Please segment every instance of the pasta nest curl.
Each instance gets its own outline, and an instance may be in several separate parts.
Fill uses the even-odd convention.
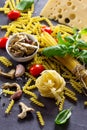
[[[61,99],[61,95],[64,89],[64,87],[66,84],[66,83],[63,77],[61,77],[61,75],[57,72],[54,70],[45,70],[41,73],[41,77],[40,75],[36,80],[35,84],[38,89],[39,93],[40,91],[41,96],[45,97],[54,98],[55,98],[55,99],[60,101]]]

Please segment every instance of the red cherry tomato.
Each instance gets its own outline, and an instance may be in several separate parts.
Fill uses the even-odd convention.
[[[4,37],[0,38],[0,48],[5,48],[6,47],[6,43],[8,39],[7,37]]]
[[[37,76],[39,76],[41,72],[45,69],[43,65],[39,64],[36,64],[32,66],[31,67],[29,70],[30,74],[36,77]]]
[[[7,15],[10,20],[14,20],[20,17],[20,12],[16,10],[11,10],[13,11],[10,11]]]
[[[50,34],[52,33],[52,32],[51,28],[45,25],[43,25],[41,29],[43,31],[41,32],[46,32]]]

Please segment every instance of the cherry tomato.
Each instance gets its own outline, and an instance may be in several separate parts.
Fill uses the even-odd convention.
[[[20,12],[16,10],[11,10],[13,11],[10,11],[7,15],[10,20],[14,20],[20,17]]]
[[[50,34],[52,33],[52,32],[51,28],[45,25],[43,25],[41,29],[43,31],[41,32],[46,32]]]
[[[36,64],[32,66],[31,67],[29,70],[30,74],[36,77],[37,76],[39,76],[41,72],[45,69],[43,65],[39,64]]]
[[[0,38],[0,48],[5,48],[6,47],[6,43],[8,39],[7,37],[4,37]]]

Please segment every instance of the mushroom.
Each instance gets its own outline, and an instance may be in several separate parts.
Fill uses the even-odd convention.
[[[27,116],[27,112],[34,111],[34,109],[30,107],[29,107],[22,102],[19,103],[19,104],[21,107],[22,111],[19,115],[18,113],[18,118],[23,119]]]
[[[19,64],[16,66],[15,77],[19,77],[23,75],[25,73],[25,69],[23,65],[21,64]]]
[[[37,49],[38,47],[34,45],[29,44],[27,43],[19,42],[19,44],[27,48],[28,50],[28,48]]]
[[[8,48],[11,53],[14,57],[25,57],[31,55],[38,49],[38,45],[37,41],[33,40],[32,40],[31,36],[29,39],[29,36],[26,34],[17,34],[19,35],[15,35],[15,39],[16,39],[15,41],[13,37],[13,41],[12,39],[11,44],[9,44]]]
[[[0,68],[0,75],[13,79],[15,75],[15,69],[13,69],[6,73],[7,72],[3,72]]]
[[[8,83],[4,83],[2,86],[2,89],[8,89],[16,87],[17,90],[20,90],[21,88],[19,84],[17,83],[12,83],[6,82]]]

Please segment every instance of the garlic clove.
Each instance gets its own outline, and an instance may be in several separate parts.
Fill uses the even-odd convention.
[[[23,75],[25,72],[25,67],[21,64],[19,64],[16,66],[15,77],[19,77]]]

